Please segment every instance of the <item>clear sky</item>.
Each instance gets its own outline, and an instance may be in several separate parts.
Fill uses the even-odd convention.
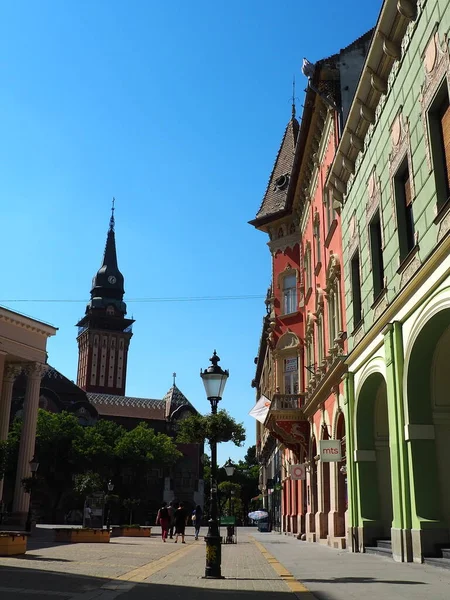
[[[247,415],[256,400],[251,384],[265,307],[263,300],[272,275],[266,237],[246,223],[258,210],[291,109],[292,77],[297,78],[298,115],[306,82],[300,69],[303,56],[313,62],[339,51],[375,24],[382,0],[295,0],[165,0],[26,0],[0,3],[1,88],[0,93],[0,169],[2,280],[0,303],[59,327],[57,336],[49,341],[49,362],[72,380],[77,374],[76,322],[83,316],[93,274],[101,264],[113,195],[116,199],[116,237],[120,270],[124,273],[128,314],[136,318],[129,356],[127,394],[160,399],[172,385],[172,371],[177,372],[177,385],[201,413],[209,409],[199,375],[215,347],[230,375],[222,406],[247,427],[247,446],[254,443],[254,420]],[[144,299],[206,297],[259,296],[247,299],[200,301],[140,301]],[[222,444],[218,461],[241,458],[246,450]]]

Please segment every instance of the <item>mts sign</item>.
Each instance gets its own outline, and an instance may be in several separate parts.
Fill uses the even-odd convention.
[[[320,440],[319,445],[320,460],[323,462],[340,462],[342,459],[341,444],[341,440]]]

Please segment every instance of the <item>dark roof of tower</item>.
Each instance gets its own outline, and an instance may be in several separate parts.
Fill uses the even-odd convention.
[[[271,217],[275,217],[281,214],[288,208],[289,192],[291,187],[290,183],[294,176],[293,171],[296,145],[299,128],[299,123],[293,115],[286,128],[284,134],[274,165],[260,208],[255,218],[250,224],[257,226],[261,220],[267,220]]]
[[[102,264],[96,275],[93,278],[92,284],[91,297],[106,296],[122,300],[124,293],[124,278],[118,267],[115,237],[115,224],[114,213],[112,213],[109,226]]]
[[[168,390],[162,401],[165,403],[165,416],[168,417],[172,415],[176,410],[182,406],[188,407],[194,411],[197,412],[193,406],[185,396],[175,384]]]
[[[128,417],[131,418],[151,420],[165,420],[165,408],[166,404],[164,400],[145,398],[140,398],[107,394],[93,393],[86,393],[90,402],[96,409],[100,416]]]

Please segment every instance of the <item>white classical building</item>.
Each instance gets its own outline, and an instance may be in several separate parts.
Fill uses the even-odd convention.
[[[10,423],[11,403],[14,382],[17,376],[23,372],[27,374],[27,383],[23,411],[23,426],[18,457],[13,504],[13,513],[14,521],[18,526],[25,523],[29,507],[29,495],[22,486],[22,480],[31,475],[29,462],[34,456],[37,417],[39,402],[41,379],[46,370],[47,353],[46,348],[48,338],[56,334],[57,329],[49,325],[7,309],[0,306],[0,442],[7,438]],[[0,507],[3,499],[3,480],[0,480]]]

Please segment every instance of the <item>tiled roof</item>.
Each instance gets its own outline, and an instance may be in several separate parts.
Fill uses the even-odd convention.
[[[274,185],[278,178],[284,175],[291,175],[294,161],[295,149],[299,128],[299,123],[294,116],[289,122],[286,128],[264,196],[259,210],[255,218],[255,221],[281,212],[287,208],[287,201],[289,185],[281,188]]]
[[[192,404],[189,401],[175,384],[169,389],[162,401],[165,403],[165,413],[166,417],[170,416],[175,410],[181,406],[188,406],[193,408]]]
[[[140,398],[124,396],[118,396],[109,394],[90,393],[86,394],[89,400],[95,407],[100,416],[111,416],[126,417],[140,419],[148,419],[165,420],[165,408],[166,404],[164,400]]]

